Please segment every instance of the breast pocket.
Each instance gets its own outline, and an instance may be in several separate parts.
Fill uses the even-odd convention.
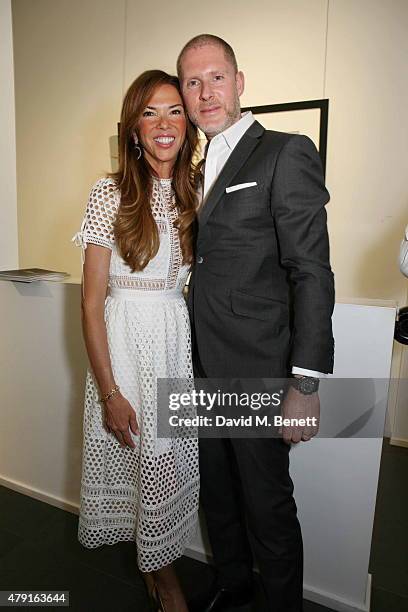
[[[254,216],[270,211],[268,194],[265,191],[262,184],[257,184],[257,185],[241,189],[227,193],[225,193],[224,200],[228,210],[240,216]]]

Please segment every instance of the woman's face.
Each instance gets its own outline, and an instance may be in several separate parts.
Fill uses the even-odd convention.
[[[186,135],[186,118],[182,101],[179,93],[173,85],[165,84],[157,87],[142,114],[138,126],[138,137],[147,160],[161,179],[170,177],[180,149],[184,142]]]

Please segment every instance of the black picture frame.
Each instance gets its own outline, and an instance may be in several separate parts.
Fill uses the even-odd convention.
[[[292,102],[258,106],[250,106],[242,108],[242,112],[251,111],[254,115],[258,115],[283,112],[313,109],[318,109],[320,110],[318,151],[321,158],[324,177],[326,176],[327,141],[328,131],[328,123],[329,99],[319,99],[315,100]]]

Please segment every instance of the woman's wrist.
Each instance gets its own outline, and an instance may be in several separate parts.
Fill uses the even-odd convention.
[[[99,399],[100,402],[104,404],[118,394],[120,389],[119,387],[120,386],[115,384],[111,387],[109,391],[104,394],[103,393]]]

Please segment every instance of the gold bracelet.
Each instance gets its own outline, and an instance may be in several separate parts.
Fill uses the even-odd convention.
[[[104,403],[116,394],[119,390],[120,389],[118,385],[115,385],[107,394],[99,398],[99,402]]]

